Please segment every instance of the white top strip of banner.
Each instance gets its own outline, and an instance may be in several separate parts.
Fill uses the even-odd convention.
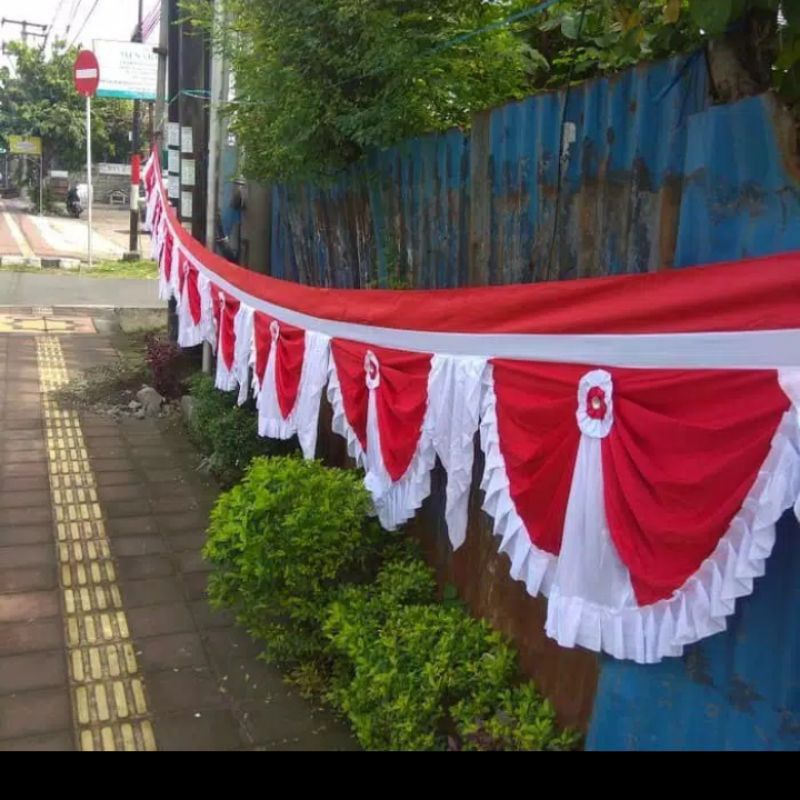
[[[522,334],[433,332],[381,327],[320,318],[283,307],[249,294],[231,284],[203,265],[185,249],[185,255],[197,269],[224,291],[250,306],[287,324],[335,337],[387,348],[444,355],[472,356],[627,368],[674,369],[779,369],[800,367],[800,329],[761,330],[757,331],[645,334]]]

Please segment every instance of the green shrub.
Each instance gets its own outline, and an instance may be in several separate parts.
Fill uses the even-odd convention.
[[[416,750],[443,749],[537,750],[574,748],[577,740],[574,733],[559,731],[552,706],[529,684],[516,685],[520,678],[514,652],[499,633],[492,631],[486,623],[470,617],[456,602],[437,603],[433,571],[417,556],[402,554],[384,565],[372,585],[345,587],[330,606],[324,628],[338,661],[328,698],[349,719],[362,745],[369,749]]]
[[[326,660],[327,643],[320,629],[325,610],[343,582],[364,579],[387,536],[367,517],[371,502],[359,475],[353,471],[325,468],[321,463],[293,457],[254,458],[242,482],[220,496],[213,510],[204,556],[217,567],[209,582],[209,595],[215,606],[233,608],[240,622],[265,645],[265,657],[286,666],[316,665]]]
[[[248,464],[257,456],[288,452],[295,448],[294,443],[278,442],[258,436],[257,414],[249,407],[236,405],[236,392],[223,392],[215,388],[213,379],[208,375],[199,372],[190,379],[190,392],[193,398],[193,411],[189,427],[192,438],[208,459],[209,468],[223,486],[229,486],[239,480]]]
[[[502,689],[494,700],[492,709],[468,702],[462,703],[453,713],[458,734],[457,748],[467,750],[573,750],[580,744],[581,735],[570,729],[559,729],[553,705],[540,695],[533,684],[525,683],[518,686]]]
[[[476,695],[490,694],[498,687],[509,685],[516,673],[515,655],[485,623],[471,618],[458,609],[435,604],[401,606],[389,612],[384,625],[375,631],[369,618],[359,635],[351,628],[344,641],[331,629],[334,646],[341,646],[353,665],[353,677],[349,684],[338,686],[334,699],[338,707],[348,716],[361,743],[369,749],[418,750],[445,749],[448,733],[455,733],[451,717],[460,704]],[[359,625],[351,619],[350,627]]]

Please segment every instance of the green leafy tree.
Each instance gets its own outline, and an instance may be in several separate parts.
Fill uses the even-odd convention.
[[[54,167],[77,169],[85,163],[85,101],[73,88],[73,69],[77,48],[69,48],[62,42],[55,42],[51,53],[47,54],[40,48],[15,42],[7,45],[15,68],[0,68],[0,140],[7,144],[8,135],[32,135],[42,137],[44,170]],[[128,101],[99,98],[92,102],[92,138],[93,158],[98,161],[125,161],[129,155],[128,133],[132,118],[132,104]]]
[[[693,49],[712,41],[726,46],[746,78],[728,94],[719,86],[720,101],[774,87],[790,105],[800,101],[800,0],[562,0],[545,8],[535,0],[219,0],[225,25],[212,25],[213,7],[207,0],[184,0],[181,6],[199,29],[212,34],[217,48],[228,54],[235,80],[235,96],[226,109],[243,146],[247,174],[266,181],[320,179],[360,157],[368,148],[389,146],[412,136],[469,124],[475,112],[523,96]]]
[[[412,135],[467,124],[475,111],[524,95],[531,89],[531,77],[542,65],[536,54],[506,26],[479,36],[466,35],[503,19],[515,6],[508,0],[291,0],[221,0],[227,23],[215,32],[216,44],[230,55],[237,94],[230,106],[234,127],[244,147],[248,174],[266,180],[321,176],[357,158],[368,148],[390,145]],[[206,1],[182,3],[197,25],[210,30],[212,13]]]

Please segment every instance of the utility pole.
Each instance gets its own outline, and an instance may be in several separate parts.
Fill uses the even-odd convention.
[[[179,16],[178,0],[162,0],[162,26],[160,36],[160,46],[167,49],[167,62],[165,66],[166,78],[166,85],[163,115],[167,118],[167,137],[168,159],[167,166],[169,178],[167,192],[170,203],[179,209],[180,203],[179,168],[180,156],[180,120],[177,100],[180,88],[180,54],[181,30],[178,24]],[[170,341],[178,341],[178,319],[175,298],[169,300],[167,328]],[[166,25],[163,6],[167,6]]]
[[[221,140],[221,123],[220,106],[224,99],[225,83],[225,54],[211,50],[209,55],[211,63],[208,160],[206,223],[206,247],[214,252],[216,241],[216,221],[218,208]],[[214,7],[213,31],[212,42],[218,33],[225,35],[225,13],[221,3],[217,2]]]
[[[32,23],[26,20],[16,20],[4,18],[0,22],[0,28],[7,24],[12,25],[16,25],[21,27],[21,34],[23,43],[27,44],[28,36],[46,39],[48,26],[47,24]]]
[[[181,20],[179,35],[178,82],[174,95],[180,124],[180,215],[182,223],[197,241],[206,242],[207,225],[213,225],[213,220],[206,220],[207,169],[208,165],[208,112],[206,94],[209,84],[209,62],[205,39],[200,30],[194,27],[190,20]],[[211,352],[207,342],[203,348],[203,370],[208,373],[211,368]]]
[[[139,215],[138,202],[138,185],[131,199],[130,206],[130,228],[129,251],[125,256],[130,260],[138,260],[139,256],[138,243],[138,223]],[[132,141],[131,149],[132,159],[139,156],[140,144],[140,119],[141,103],[139,99],[135,99],[133,108]],[[135,42],[142,43],[143,4],[143,0],[138,0],[138,22],[134,38]]]
[[[157,96],[155,110],[155,126],[159,149],[163,149],[166,142],[166,108],[167,74],[169,47],[170,13],[170,5],[169,0],[162,0],[160,10],[159,45],[154,50],[158,56]]]

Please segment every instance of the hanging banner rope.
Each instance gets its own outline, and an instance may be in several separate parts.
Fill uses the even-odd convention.
[[[408,521],[430,493],[430,474],[438,458],[447,473],[446,520],[454,548],[465,540],[476,434],[484,451],[483,500],[513,578],[524,582],[529,594],[548,596],[546,633],[565,647],[581,646],[645,664],[681,654],[684,646],[724,629],[737,598],[751,593],[774,546],[776,520],[800,499],[800,253],[658,273],[545,284],[427,291],[343,290],[307,287],[249,272],[206,250],[183,229],[167,200],[156,153],[143,170],[148,197],[147,220],[160,266],[160,294],[177,300],[181,343],[187,347],[207,340],[217,351],[217,387],[256,397],[261,435],[284,439],[297,435],[305,457],[314,457],[321,395],[325,388],[333,410],[333,430],[346,438],[349,453],[363,469],[379,520],[389,530]]]

